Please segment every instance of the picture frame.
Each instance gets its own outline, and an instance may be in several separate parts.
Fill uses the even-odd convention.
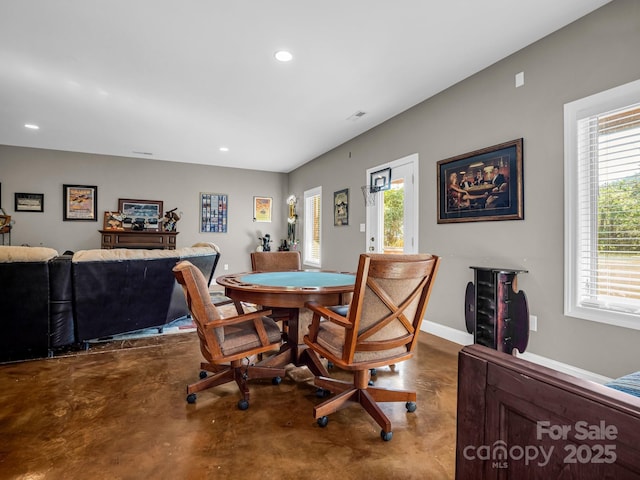
[[[79,185],[75,185],[63,184],[63,221],[97,221],[97,197],[98,191],[97,186]]]
[[[123,215],[118,212],[109,211],[105,211],[104,214],[103,226],[103,230],[115,230],[120,231],[124,230],[123,223]]]
[[[118,211],[123,215],[122,224],[123,229],[140,230],[158,230],[160,225],[160,220],[163,216],[163,201],[157,200],[118,199]]]
[[[437,224],[450,223],[505,220],[524,220],[523,171],[523,138],[514,140],[453,157],[437,162],[438,212]]]
[[[334,192],[334,226],[348,226],[349,222],[349,189],[347,188]]]
[[[228,195],[216,193],[200,192],[200,233],[227,233],[228,221]]]
[[[5,213],[1,206],[0,208],[0,212],[2,212],[2,214],[0,214],[0,234],[10,233],[11,229],[11,216],[6,214]],[[3,243],[0,244],[0,245],[4,245],[4,237],[3,239]]]
[[[14,195],[14,211],[19,212],[44,212],[44,194],[40,193],[17,193],[17,191]]]
[[[263,197],[253,196],[253,218],[254,222],[263,222],[270,223],[272,220],[272,197]]]
[[[369,184],[371,193],[387,190],[389,190],[391,186],[391,169],[392,168],[388,167],[383,169],[370,173],[370,180]]]

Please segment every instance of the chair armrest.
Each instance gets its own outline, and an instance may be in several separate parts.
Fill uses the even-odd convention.
[[[257,311],[244,314],[232,317],[218,319],[207,322],[203,325],[206,327],[216,328],[221,327],[232,325],[244,322],[249,321],[266,316],[270,315],[273,311],[269,309],[263,309]]]
[[[350,329],[352,328],[352,324],[348,320],[347,318],[328,308],[316,302],[306,302],[304,306],[314,313],[314,319],[316,314],[327,319],[332,322],[337,324],[345,328]]]

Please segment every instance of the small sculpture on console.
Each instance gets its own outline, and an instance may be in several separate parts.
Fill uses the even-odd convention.
[[[178,221],[179,221],[181,217],[181,213],[179,214],[176,213],[177,207],[173,209],[166,212],[165,213],[164,217],[160,220],[162,225],[162,229],[167,232],[172,232],[176,231],[176,225]]]
[[[271,249],[270,245],[271,241],[270,234],[266,234],[262,237],[258,237],[258,238],[261,242],[257,248],[257,251],[262,251],[266,252],[271,251]]]
[[[297,245],[296,232],[296,227],[298,216],[296,210],[297,199],[295,195],[290,195],[287,200],[287,203],[289,207],[289,213],[287,221],[287,240],[290,246],[290,249],[295,250]]]

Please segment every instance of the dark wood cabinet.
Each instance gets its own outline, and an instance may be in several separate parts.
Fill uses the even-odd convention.
[[[522,270],[472,266],[475,281],[468,283],[465,298],[465,317],[467,332],[474,334],[474,342],[507,353],[512,353],[515,348],[521,353],[525,350],[528,342],[529,324],[529,313],[525,293],[517,290],[517,274],[527,272]]]
[[[101,248],[106,249],[121,248],[144,249],[163,249],[174,250],[176,247],[176,237],[179,232],[166,232],[158,230],[152,230],[148,231],[144,230],[139,231],[127,230],[100,230],[101,236]]]

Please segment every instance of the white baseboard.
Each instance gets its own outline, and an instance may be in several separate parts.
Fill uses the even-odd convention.
[[[529,352],[524,352],[517,357],[570,375],[602,384],[612,380],[611,378],[545,357]],[[443,325],[427,321],[423,321],[421,330],[439,337],[461,345],[468,345],[473,344],[473,335],[466,332]]]
[[[443,325],[428,321],[425,319],[421,326],[421,330],[461,345],[470,345],[474,343],[474,339],[472,334]]]

